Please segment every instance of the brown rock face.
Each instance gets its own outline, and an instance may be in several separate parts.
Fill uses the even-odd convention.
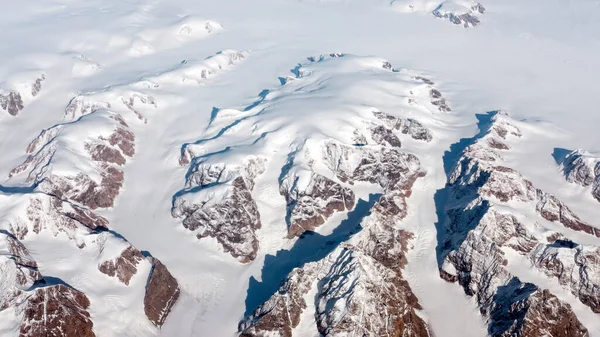
[[[61,134],[65,129],[75,129],[80,126],[77,122],[58,125],[44,131],[35,139],[31,142],[27,148],[28,157],[23,163],[12,170],[8,176],[11,177],[28,172],[26,182],[38,183],[38,189],[44,192],[82,205],[91,209],[112,207],[117,196],[123,184],[124,176],[121,168],[126,162],[126,158],[135,155],[134,147],[135,137],[121,116],[107,111],[97,111],[98,116],[115,129],[108,137],[102,135],[81,140],[85,151],[76,155],[83,156],[89,156],[88,165],[100,177],[99,181],[82,172],[70,175],[55,174],[52,170],[44,170],[49,167],[56,153],[69,150],[59,145]]]
[[[146,291],[144,299],[144,310],[149,320],[158,327],[161,327],[169,314],[173,306],[176,302],[180,294],[180,289],[177,280],[173,277],[165,266],[158,259],[150,258],[153,266],[146,287]]]
[[[296,187],[289,191],[286,189],[281,189],[282,194],[286,197],[289,223],[288,232],[290,237],[299,235],[308,230],[312,230],[321,225],[331,216],[336,212],[353,209],[355,202],[354,193],[349,188],[343,187],[338,183],[313,172],[310,182],[305,190],[300,190]]]
[[[371,130],[371,138],[378,144],[385,145],[389,145],[393,147],[401,147],[401,142],[395,134],[389,129],[382,125],[376,127]]]
[[[35,97],[36,96],[38,95],[41,90],[42,86],[42,80],[43,82],[46,78],[44,74],[43,74],[38,78],[36,79],[32,86],[31,95]]]
[[[4,231],[0,231],[0,290],[0,312],[10,307],[16,307],[23,301],[22,298],[26,290],[33,286],[37,282],[42,281],[42,276],[38,270],[36,261],[30,255],[26,247],[14,236]]]
[[[2,239],[6,240],[8,251],[15,264],[16,270],[16,287],[23,289],[30,287],[36,282],[42,280],[42,276],[38,269],[37,263],[31,256],[27,248],[15,237],[6,233],[5,235],[2,235]],[[0,307],[3,306],[0,300]],[[8,303],[4,303],[6,306]]]
[[[130,246],[122,252],[120,256],[113,260],[106,261],[100,264],[97,268],[103,273],[112,277],[116,276],[122,282],[126,285],[129,285],[129,281],[137,272],[137,266],[144,257],[139,251],[132,246]]]
[[[559,240],[547,244],[548,237],[557,238],[555,234],[543,236],[539,234],[541,225],[528,217],[520,217],[494,205],[506,202],[522,203],[537,210],[541,216],[551,221],[557,221],[570,228],[566,223],[579,219],[554,197],[536,188],[517,171],[497,164],[503,160],[499,152],[510,149],[503,142],[509,135],[519,137],[522,133],[503,113],[493,114],[489,127],[463,152],[445,188],[449,200],[444,209],[447,216],[439,230],[443,234],[438,247],[441,278],[450,282],[456,282],[462,286],[466,294],[474,298],[483,316],[488,319],[488,335],[496,337],[521,336],[588,336],[588,332],[575,315],[571,307],[546,290],[540,289],[534,284],[522,282],[507,270],[508,258],[520,258],[506,253],[511,251],[551,276],[555,276],[565,285],[570,285],[572,292],[587,304],[596,300],[588,297],[597,287],[587,281],[594,278],[596,268],[579,267],[586,259],[574,259],[574,247],[570,244],[563,245]],[[587,276],[588,270],[594,273]]]
[[[102,170],[101,175],[101,182],[99,183],[93,180],[87,175],[81,173],[74,177],[67,177],[53,176],[54,179],[41,185],[50,190],[56,195],[73,200],[91,209],[104,208],[113,207],[114,201],[118,195],[123,184],[124,178],[124,172],[110,165],[101,165]]]
[[[240,337],[260,337],[274,335],[284,337],[293,337],[292,331],[300,322],[301,313],[308,307],[303,295],[307,293],[311,288],[312,284],[312,280],[303,269],[298,269],[296,272],[289,276],[287,282],[285,282],[279,290],[277,295],[274,296],[253,313],[252,322],[244,322],[240,323],[241,332]]]
[[[403,278],[402,271],[406,263],[406,254],[412,234],[396,228],[398,224],[407,214],[406,199],[409,195],[415,180],[423,175],[418,159],[396,151],[367,155],[370,150],[365,150],[365,160],[356,168],[346,166],[344,147],[338,148],[327,146],[325,152],[327,156],[337,153],[341,155],[333,160],[344,168],[335,173],[350,182],[362,180],[383,186],[386,192],[372,208],[371,214],[360,223],[363,229],[348,241],[320,260],[308,263],[292,271],[275,294],[260,306],[239,325],[240,337],[294,336],[294,328],[298,326],[308,307],[307,301],[313,301],[314,313],[310,313],[321,336],[431,336],[428,326],[416,312],[421,308],[407,281]],[[314,296],[305,296],[310,292],[315,292]]]
[[[24,337],[53,336],[76,337],[90,337],[95,336],[93,329],[93,323],[87,310],[90,305],[88,298],[83,293],[64,285],[60,284],[36,289],[31,295],[27,297],[24,309],[24,315],[20,329],[19,336]]]
[[[22,97],[22,92],[14,91],[16,90],[4,91],[0,90],[0,107],[11,115],[14,116],[18,115],[20,111],[24,110],[24,105]],[[31,96],[36,97],[40,91],[42,86],[42,81],[45,80],[45,75],[41,74],[31,85]]]
[[[442,112],[451,112],[451,108],[448,106],[448,102],[446,100],[442,95],[440,91],[434,88],[430,90],[431,104],[438,107],[438,110]]]
[[[9,231],[16,237],[21,240],[29,233],[39,233],[43,230],[47,230],[55,235],[61,232],[65,233],[69,238],[74,240],[77,245],[81,248],[85,247],[85,242],[81,239],[77,233],[78,228],[86,228],[90,230],[106,229],[108,225],[108,220],[87,209],[75,205],[62,200],[54,196],[43,194],[37,194],[28,198],[28,204],[25,215],[20,217],[9,224]]]
[[[549,221],[555,221],[560,223],[566,227],[574,230],[584,232],[597,237],[600,237],[600,230],[592,226],[581,221],[579,217],[570,210],[564,203],[553,196],[540,190],[537,190],[538,200],[536,207],[536,211],[538,211],[543,218]]]
[[[528,283],[522,283],[515,277],[495,295],[495,302],[491,311],[491,322],[489,328],[489,334],[493,337],[505,337],[522,336],[541,337],[545,336],[562,337],[589,337],[589,332],[579,321],[573,312],[570,305],[561,301],[547,290],[538,289],[535,285]]]
[[[600,201],[600,158],[582,150],[575,150],[568,154],[562,163],[562,168],[565,178],[568,182],[578,184],[585,187],[589,187],[592,195],[597,201]]]
[[[12,91],[5,95],[0,94],[0,107],[10,114],[10,115],[15,116],[24,108],[23,102],[21,96],[18,92]]]
[[[599,247],[583,246],[564,238],[554,240],[549,244],[541,245],[530,255],[530,259],[534,266],[538,268],[547,275],[558,279],[560,284],[570,288],[572,294],[579,298],[581,302],[589,307],[594,313],[600,313],[600,275],[600,251]]]

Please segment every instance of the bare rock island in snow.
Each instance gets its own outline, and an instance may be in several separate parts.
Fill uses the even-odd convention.
[[[311,134],[288,154],[279,179],[280,191],[286,199],[287,208],[288,234],[295,235],[311,232],[326,222],[334,213],[352,211],[358,204],[353,188],[362,184],[374,186],[382,192],[371,206],[370,212],[359,224],[359,232],[324,256],[292,270],[271,297],[254,309],[239,325],[241,336],[299,336],[298,326],[316,324],[313,328],[319,335],[328,336],[354,334],[379,336],[383,335],[432,336],[428,324],[418,313],[422,307],[402,273],[406,261],[404,255],[410,247],[413,233],[397,228],[408,211],[406,199],[410,196],[414,182],[425,175],[417,157],[402,151],[400,136],[426,142],[431,140],[431,132],[417,121],[373,108],[363,112],[356,111],[364,120],[346,129],[346,134],[339,133],[334,137],[322,139]],[[307,88],[326,77],[335,82],[336,77],[356,77],[355,86],[362,87],[360,71],[367,68],[397,80],[400,87],[415,85],[411,77],[399,75],[386,66],[387,62],[347,55],[333,55],[309,59],[309,63],[298,69],[299,77],[287,82],[281,90],[294,92],[299,88]],[[331,114],[345,109],[332,106]],[[408,97],[395,98],[408,104]],[[277,106],[267,113],[278,113]],[[288,140],[296,144],[299,140]],[[319,90],[332,90],[325,87]],[[274,92],[274,97],[281,97]]]
[[[600,157],[591,154],[583,150],[574,150],[565,157],[561,165],[562,170],[567,181],[571,183],[577,184],[590,189],[590,192],[595,199],[600,202]]]
[[[398,72],[385,60],[340,54],[331,54],[307,58],[308,62],[293,70],[293,75],[281,80],[281,87],[263,92],[256,102],[242,111],[223,109],[216,112],[208,128],[208,137],[182,146],[179,163],[188,167],[184,188],[174,196],[172,215],[181,219],[184,227],[194,232],[200,240],[211,236],[233,257],[244,263],[253,261],[261,246],[256,233],[263,227],[254,194],[257,179],[264,179],[263,175],[266,171],[277,172],[278,176],[271,184],[277,184],[277,190],[286,203],[287,238],[292,238],[314,230],[327,222],[334,214],[348,212],[356,206],[357,198],[352,188],[354,184],[375,184],[381,189],[405,182],[402,174],[418,167],[418,159],[401,151],[401,137],[409,137],[416,141],[430,142],[434,135],[416,118],[392,114],[376,108],[361,108],[359,103],[338,106],[324,100],[322,107],[312,101],[311,96],[302,93],[309,90],[326,93],[336,90],[335,85],[331,87],[320,87],[318,82],[324,79],[337,83],[357,77],[355,91],[364,88],[366,81],[361,81],[360,69],[372,69],[378,76],[392,79],[397,78],[399,88],[414,88],[396,98],[408,109],[414,106],[437,113],[447,112],[431,101],[432,82],[426,83],[409,75]],[[293,115],[286,109],[301,109],[319,116],[313,120],[289,122]],[[343,123],[351,119],[345,115],[351,115],[357,121],[334,134],[325,128],[326,124]],[[269,149],[287,150],[277,165]],[[296,100],[305,98],[305,107],[294,108]],[[323,132],[313,132],[320,127]]]
[[[144,293],[143,303],[136,304],[144,307],[144,311],[131,314],[138,319],[146,319],[148,323],[160,328],[176,302],[180,292],[179,283],[158,259],[145,255],[121,236],[110,230],[110,222],[96,210],[113,208],[125,180],[123,168],[135,154],[135,135],[121,113],[110,110],[111,105],[72,103],[68,105],[79,104],[77,109],[68,108],[80,116],[66,115],[67,121],[44,130],[26,148],[26,159],[9,173],[10,180],[29,187],[20,187],[22,192],[14,195],[1,194],[4,203],[12,205],[7,228],[1,231],[8,260],[2,262],[12,276],[2,281],[9,294],[2,299],[1,310],[11,310],[20,320],[20,336],[37,336],[49,334],[59,336],[96,336],[91,309],[103,310],[102,306],[107,304],[101,299],[88,297],[85,292],[94,290],[94,285],[85,283],[71,284],[67,281],[39,273],[37,262],[31,257],[25,245],[37,235],[48,235],[78,254],[90,257],[86,264],[90,268],[85,271],[92,278],[104,279],[107,293],[122,297],[123,288],[136,288]],[[123,106],[122,113],[132,113],[135,122],[139,116],[128,106]],[[127,304],[121,309],[132,310],[131,304]],[[109,283],[112,277],[119,283]]]

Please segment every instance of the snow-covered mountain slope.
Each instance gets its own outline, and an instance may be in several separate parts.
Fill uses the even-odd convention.
[[[484,6],[478,2],[466,0],[450,0],[441,2],[428,0],[392,0],[391,5],[394,9],[400,12],[411,13],[429,13],[437,18],[445,19],[456,25],[461,25],[466,28],[470,27],[474,27],[480,24],[481,22],[479,17],[487,11]]]
[[[554,278],[593,312],[598,312],[600,289],[597,283],[597,245],[587,245],[598,236],[598,229],[583,222],[556,197],[536,188],[518,172],[503,165],[502,153],[517,145],[522,133],[516,122],[501,111],[480,116],[480,134],[469,141],[460,155],[444,189],[438,191],[438,207],[442,215],[438,230],[438,255],[441,277],[450,282],[458,282],[468,296],[474,296],[483,315],[488,317],[488,333],[493,336],[540,335],[588,336],[589,332],[578,319],[589,318],[584,315],[577,315],[569,303],[537,285],[521,281],[517,275],[520,271],[509,266],[527,263],[549,277]],[[589,234],[590,238],[577,234],[579,231]],[[548,318],[547,312],[554,312],[555,318]],[[585,325],[596,327],[595,322],[591,321]]]
[[[102,329],[106,335],[121,335],[126,331],[133,334],[150,333],[163,324],[180,293],[178,282],[160,261],[134,247],[119,234],[111,230],[109,220],[97,213],[97,209],[112,208],[124,182],[125,176],[122,169],[135,154],[135,135],[121,113],[128,113],[132,119],[142,115],[132,108],[136,97],[143,103],[150,103],[147,95],[132,94],[129,102],[121,97],[122,106],[112,111],[110,102],[98,103],[76,97],[68,103],[64,117],[66,121],[43,130],[26,148],[27,159],[8,173],[9,182],[16,187],[6,189],[2,197],[2,219],[6,224],[2,232],[6,236],[8,256],[13,256],[5,283],[10,295],[4,299],[3,309],[14,312],[12,319],[3,320],[3,329],[17,329],[21,336],[36,336],[49,334],[75,336],[95,336],[97,330]],[[46,276],[38,271],[38,264],[29,254],[27,245],[38,246],[37,254],[46,261],[45,255],[53,256],[54,245],[61,245],[65,254],[76,256],[70,268],[61,265],[72,259],[66,258],[59,265],[62,277]],[[107,329],[109,319],[120,323]],[[121,315],[120,310],[125,310],[129,314]],[[94,284],[90,279],[96,279],[99,284]],[[111,283],[110,277],[119,281]]]
[[[260,248],[259,232],[262,219],[271,226],[275,225],[273,218],[285,220],[279,224],[290,239],[301,234],[300,239],[333,219],[338,212],[356,212],[358,198],[369,192],[383,192],[376,203],[368,206],[371,215],[354,223],[361,233],[330,254],[292,271],[284,286],[240,324],[241,335],[305,335],[302,326],[326,335],[358,332],[375,335],[390,334],[429,335],[427,325],[416,312],[421,308],[402,274],[402,257],[413,234],[395,228],[407,212],[406,197],[410,195],[413,182],[425,174],[415,156],[402,151],[402,141],[428,143],[432,132],[423,125],[432,121],[434,115],[448,112],[436,102],[444,99],[431,81],[393,69],[387,61],[376,58],[339,54],[331,54],[309,59],[292,70],[295,76],[281,79],[281,88],[262,93],[259,100],[243,110],[219,110],[214,113],[207,131],[208,137],[183,146],[180,163],[189,163],[186,188],[174,196],[173,216],[183,218],[183,225],[190,230],[199,230],[197,238],[214,237],[233,256],[244,262],[252,261]],[[259,207],[253,196],[255,188],[272,187],[286,203],[278,207]],[[376,95],[384,95],[395,109],[388,113],[372,105]],[[383,282],[391,284],[386,303],[374,308],[382,291],[378,286]],[[290,116],[303,112],[303,119],[290,124]],[[302,299],[307,292],[317,293],[318,300]],[[371,312],[368,322],[361,318],[366,311]],[[307,306],[316,308],[314,313],[304,311]],[[311,327],[312,315],[317,318],[317,325]],[[339,242],[332,241],[327,244],[333,249]],[[278,196],[258,195],[262,200]],[[332,282],[329,286],[317,285],[321,282]],[[328,125],[339,125],[338,129],[329,129]],[[289,293],[284,299],[277,294]],[[348,289],[336,289],[345,284]]]
[[[34,72],[12,75],[6,82],[0,85],[0,108],[11,115],[16,116],[25,106],[27,104],[36,98],[42,89],[42,82],[46,79],[44,73],[37,74]]]
[[[568,182],[580,185],[584,187],[588,187],[592,195],[596,200],[600,201],[600,158],[582,150],[574,150],[566,156],[561,164],[565,178]]]
[[[5,4],[0,21],[0,247],[0,336],[461,336],[600,336],[600,252],[600,210],[597,206],[598,146],[595,79],[600,77],[597,1],[490,0],[482,1],[403,0],[105,1],[39,0],[34,7],[25,2]]]

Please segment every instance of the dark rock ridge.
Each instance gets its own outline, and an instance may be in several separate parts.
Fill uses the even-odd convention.
[[[411,172],[419,172],[419,163],[416,157],[400,151],[394,145],[386,146],[355,146],[347,145],[334,141],[327,141],[322,146],[322,158],[310,158],[310,162],[321,161],[327,166],[339,181],[337,182],[314,172],[299,171],[295,173],[291,171],[280,179],[280,193],[286,197],[288,213],[286,218],[288,222],[288,232],[290,236],[299,235],[308,230],[312,230],[321,225],[332,215],[336,212],[351,210],[355,204],[355,196],[351,188],[342,185],[352,186],[357,182],[366,182],[378,185],[382,188],[389,189],[395,186],[401,187],[413,178]],[[309,180],[305,183],[301,182],[301,175],[307,175]]]
[[[24,316],[20,328],[19,336],[26,337],[49,336],[82,337],[90,337],[95,336],[93,329],[93,323],[87,310],[90,306],[90,302],[86,295],[74,289],[62,284],[38,288],[29,295],[24,305]]]
[[[154,258],[149,258],[152,265],[152,269],[146,285],[146,291],[144,299],[144,310],[149,320],[158,327],[161,327],[169,314],[173,306],[176,302],[180,294],[180,289],[177,280],[173,277],[165,266],[158,260]]]
[[[421,308],[407,281],[403,278],[402,270],[406,262],[405,254],[409,247],[412,234],[396,227],[407,214],[406,198],[410,195],[413,182],[423,174],[417,159],[394,149],[383,155],[374,150],[371,156],[390,157],[391,153],[397,152],[397,157],[389,162],[372,161],[365,159],[355,175],[349,175],[354,171],[338,172],[348,183],[351,177],[383,186],[385,193],[373,207],[369,216],[360,224],[364,229],[322,259],[295,269],[288,275],[278,291],[243,320],[239,326],[240,336],[283,336],[288,337],[296,335],[293,331],[300,323],[303,318],[314,322],[316,331],[323,336],[342,336],[350,334],[365,336],[432,336],[428,325],[417,313]],[[330,142],[325,147],[340,147],[353,152],[353,147]],[[396,169],[387,166],[399,157],[410,161],[410,165],[398,160]],[[367,175],[385,177],[380,179],[366,179]],[[339,167],[349,167],[343,161]],[[308,307],[314,308],[314,312],[307,312]],[[391,171],[397,174],[386,177]],[[343,150],[336,153],[343,153],[339,158],[344,158]],[[308,301],[314,301],[309,307]]]
[[[25,162],[10,171],[9,178],[28,172],[26,181],[36,184],[38,190],[56,196],[61,199],[67,199],[91,209],[112,207],[124,180],[124,175],[121,168],[126,162],[126,158],[134,155],[135,137],[124,120],[120,115],[104,111],[102,117],[113,131],[107,136],[101,135],[96,138],[81,139],[84,153],[74,154],[88,156],[90,168],[100,177],[99,181],[93,178],[87,173],[81,172],[70,175],[55,174],[48,168],[53,166],[53,158],[58,151],[64,152],[73,151],[59,146],[60,135],[68,130],[77,129],[77,123],[59,125],[44,131],[34,140],[30,144],[27,149],[28,156]]]
[[[140,107],[147,106],[157,108],[159,103],[157,101],[153,96],[129,90],[115,100],[110,98],[100,96],[100,97],[82,95],[74,97],[65,108],[64,117],[69,119],[74,120],[82,116],[90,114],[102,109],[115,109],[120,111],[124,108],[133,113],[140,120],[145,123],[147,123],[147,119],[140,111]]]
[[[129,246],[116,258],[112,260],[102,262],[98,267],[101,272],[109,276],[117,278],[126,285],[129,285],[129,282],[133,276],[138,272],[137,267],[140,261],[144,259],[143,255],[136,249],[132,246]]]
[[[0,286],[2,289],[2,294],[0,294],[0,312],[19,303],[25,291],[30,288],[36,283],[42,281],[42,276],[39,271],[36,261],[30,255],[28,250],[17,238],[5,231],[0,231],[0,268],[3,272],[3,276],[0,280]]]
[[[530,283],[523,283],[517,278],[513,278],[505,285],[500,287],[494,298],[494,302],[490,309],[490,318],[491,322],[488,330],[489,336],[496,337],[531,336],[536,337],[548,336],[559,337],[584,337],[589,336],[589,332],[581,324],[573,312],[569,304],[562,302],[547,290],[543,290]]]
[[[439,90],[435,87],[435,83],[431,80],[422,76],[414,76],[413,79],[421,82],[425,84],[425,87],[428,92],[428,96],[431,104],[435,107],[435,109],[441,112],[450,112],[452,111],[450,107],[448,102]],[[414,103],[416,99],[412,98],[409,98],[409,103]],[[413,94],[412,90],[410,94]]]
[[[29,233],[38,234],[42,231],[47,231],[56,236],[60,233],[66,234],[79,248],[85,248],[85,241],[82,239],[84,234],[99,230],[105,230],[108,226],[108,220],[101,216],[85,208],[59,198],[55,196],[42,193],[24,197],[23,203],[26,205],[24,216],[18,215],[8,226],[9,231],[16,237],[23,240]]]
[[[17,92],[11,91],[7,94],[0,94],[0,107],[13,116],[16,116],[24,107],[23,101],[21,95]]]
[[[0,231],[0,268],[3,272],[0,285],[2,292],[0,296],[0,312],[11,307],[15,309],[15,313],[20,317],[19,336],[26,337],[48,336],[83,337],[94,336],[93,325],[88,310],[90,303],[86,295],[64,284],[51,284],[39,272],[37,263],[31,256],[27,248],[14,236],[4,231]]]
[[[251,193],[254,186],[254,179],[264,171],[265,160],[261,158],[248,158],[243,166],[222,164],[210,165],[199,163],[188,176],[186,192],[175,198],[172,213],[174,217],[183,219],[183,226],[192,231],[196,231],[198,239],[209,237],[216,239],[221,245],[223,249],[241,262],[246,263],[252,261],[256,256],[259,245],[255,232],[261,228],[260,214]],[[190,195],[194,195],[193,202],[185,198]]]
[[[502,165],[503,159],[499,152],[511,149],[505,142],[507,136],[520,137],[521,133],[519,129],[510,122],[507,116],[500,113],[495,115],[493,123],[485,136],[465,149],[449,179],[449,185],[456,195],[457,200],[475,192],[480,196],[498,202],[514,201],[532,204],[537,212],[546,220],[559,223],[570,229],[583,232],[600,237],[600,230],[584,222],[575,214],[564,203],[554,196],[540,189],[534,187],[532,183],[515,170]]]
[[[578,184],[585,187],[589,187],[592,195],[596,200],[600,202],[600,158],[596,157],[585,151],[581,150],[574,150],[566,156],[561,165],[565,178],[568,182]]]
[[[473,2],[470,7],[464,6],[460,12],[455,12],[447,11],[448,4],[456,6],[459,4],[454,4],[450,2],[440,4],[432,13],[435,17],[440,18],[446,19],[456,25],[461,25],[466,28],[470,27],[474,27],[480,24],[480,20],[478,16],[484,14],[486,10],[481,4],[477,2]]]
[[[355,204],[355,196],[351,189],[344,187],[330,179],[324,177],[316,173],[312,173],[308,184],[305,189],[300,190],[296,178],[289,182],[286,180],[282,181],[280,192],[286,198],[288,213],[288,233],[291,237],[299,235],[306,231],[311,231],[326,222],[324,221],[336,212],[351,210]]]
[[[421,140],[429,142],[433,139],[432,132],[421,124],[420,122],[412,118],[407,118],[397,117],[387,113],[379,111],[373,111],[373,115],[381,121],[389,128],[400,131],[403,134],[409,135],[412,138],[416,140]],[[377,127],[381,129],[381,126]],[[391,144],[389,145],[396,146]]]
[[[600,313],[600,249],[596,247],[581,245],[564,238],[558,239],[548,238],[550,244],[540,244],[529,255],[531,262],[548,276],[558,279],[560,284],[570,289],[571,293],[577,297],[581,302],[589,307],[594,313]]]
[[[179,284],[162,263],[155,258],[145,258],[142,253],[118,234],[108,229],[109,221],[96,213],[95,209],[112,207],[121,189],[124,178],[123,167],[129,158],[135,154],[135,137],[124,118],[119,114],[100,108],[69,123],[60,124],[44,131],[26,147],[28,156],[25,162],[11,171],[9,177],[16,179],[22,176],[24,181],[32,184],[30,188],[22,188],[23,192],[12,196],[17,207],[23,210],[10,217],[6,233],[11,253],[15,280],[5,288],[10,290],[10,296],[0,298],[0,308],[14,307],[18,315],[22,315],[21,336],[94,336],[93,325],[88,309],[92,305],[85,294],[54,278],[42,277],[23,245],[16,243],[29,235],[44,231],[56,236],[63,233],[82,250],[94,250],[99,259],[88,262],[97,265],[97,272],[90,277],[115,277],[121,284],[114,284],[116,296],[123,296],[120,287],[140,286],[139,282],[131,283],[134,276],[144,278],[145,294],[144,304],[146,317],[157,327],[161,327],[179,296]],[[140,270],[149,270],[151,265],[152,273],[140,276]],[[79,168],[82,172],[71,174],[71,166]],[[61,157],[61,161],[55,162],[55,157]]]
[[[501,151],[509,151],[508,138],[521,138],[521,131],[506,114],[496,112],[489,115],[489,125],[480,125],[481,133],[462,152],[444,190],[437,191],[447,196],[436,196],[437,201],[447,199],[443,204],[437,204],[444,213],[438,226],[438,255],[440,266],[440,276],[448,282],[456,282],[462,286],[466,294],[474,297],[482,314],[488,320],[488,332],[492,336],[588,336],[588,332],[575,315],[570,305],[549,292],[531,283],[524,283],[507,271],[507,250],[513,251],[550,276],[554,276],[585,304],[597,307],[598,289],[588,274],[596,275],[595,257],[577,259],[567,253],[555,254],[556,247],[562,247],[557,232],[539,230],[541,226],[535,219],[515,215],[495,206],[509,201],[529,204],[541,217],[558,222],[571,229],[588,228],[575,225],[580,220],[554,197],[534,187],[516,171],[501,165],[502,160]]]

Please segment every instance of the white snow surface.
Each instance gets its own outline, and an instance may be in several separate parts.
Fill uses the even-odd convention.
[[[248,264],[240,264],[212,240],[199,240],[171,216],[172,197],[184,187],[187,167],[179,164],[182,145],[213,136],[222,126],[210,124],[216,113],[219,124],[253,115],[257,106],[265,111],[256,127],[280,131],[286,140],[311,138],[315,134],[341,138],[352,117],[375,107],[384,111],[398,109],[422,122],[434,132],[431,144],[402,137],[404,151],[417,155],[428,175],[416,182],[409,204],[409,214],[400,226],[416,233],[405,275],[423,307],[422,313],[438,337],[484,336],[487,331],[474,304],[459,287],[439,278],[435,254],[437,218],[433,195],[446,181],[442,156],[450,145],[477,132],[475,114],[498,109],[508,110],[525,134],[505,160],[539,188],[556,195],[584,220],[598,227],[600,208],[587,192],[566,182],[552,154],[555,148],[578,149],[600,154],[600,117],[597,96],[600,73],[600,21],[597,17],[600,5],[597,0],[487,0],[481,3],[487,10],[480,25],[468,29],[398,8],[409,3],[420,11],[432,12],[442,1],[337,0],[333,1],[263,0],[120,0],[38,0],[34,6],[28,2],[5,3],[0,14],[0,91],[15,90],[27,93],[37,77],[45,75],[39,95],[23,94],[24,109],[13,117],[0,108],[0,194],[0,230],[14,214],[22,214],[25,182],[8,179],[9,172],[28,158],[25,149],[42,131],[63,123],[67,126],[57,146],[64,146],[64,158],[56,158],[54,171],[84,170],[70,154],[83,144],[73,141],[105,132],[104,118],[90,116],[81,120],[76,129],[68,125],[92,111],[83,109],[69,115],[66,109],[72,99],[120,112],[136,136],[136,154],[124,165],[125,182],[113,208],[98,211],[110,221],[109,227],[137,247],[161,260],[178,280],[183,292],[161,331],[156,329],[143,317],[143,277],[151,267],[144,261],[128,292],[116,286],[117,279],[97,278],[98,253],[91,249],[80,250],[63,235],[28,235],[24,241],[43,274],[57,277],[85,292],[92,302],[90,310],[97,336],[234,336],[244,312],[250,276],[260,279],[265,256],[293,247],[294,240],[286,239],[285,204],[276,182],[290,148],[272,140],[256,154],[272,158],[274,164],[256,179],[253,195],[263,218],[258,257]],[[453,108],[449,114],[408,107],[404,99],[410,87],[392,81],[380,64],[388,60],[401,77],[422,76],[432,80]],[[310,83],[314,88],[295,83],[293,71],[300,64],[322,77]],[[11,310],[0,312],[0,336],[16,335]],[[330,59],[311,63],[306,58],[340,52],[349,57],[341,66]],[[326,235],[345,218],[336,214],[316,231]],[[225,141],[244,145],[251,123]],[[314,326],[301,322],[299,336],[315,336]],[[360,67],[360,86],[356,86],[356,73],[345,76],[345,67]],[[112,259],[123,248],[117,241],[104,255]],[[527,266],[510,266],[525,275]],[[234,152],[226,161],[245,157]],[[123,104],[134,98],[133,110]],[[589,335],[600,337],[597,327]]]

